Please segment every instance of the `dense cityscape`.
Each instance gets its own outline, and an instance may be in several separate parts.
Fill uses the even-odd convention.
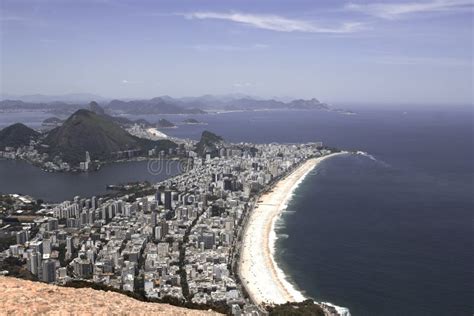
[[[213,151],[202,155],[198,154],[192,142],[183,142],[185,160],[151,160],[149,164],[150,172],[163,171],[172,163],[181,163],[182,174],[153,185],[153,193],[140,191],[111,198],[97,197],[76,197],[72,200],[56,204],[42,204],[32,222],[23,224],[21,230],[15,232],[16,244],[12,245],[1,254],[4,259],[8,257],[16,258],[31,273],[32,277],[48,283],[68,284],[72,281],[84,281],[97,283],[119,290],[144,294],[146,298],[172,302],[189,303],[196,307],[204,306],[235,315],[256,315],[262,313],[264,307],[254,304],[246,294],[245,284],[240,283],[238,272],[239,247],[247,215],[256,204],[261,193],[269,190],[272,184],[307,159],[326,155],[332,152],[322,147],[322,143],[296,144],[231,144],[220,141],[214,144]]]

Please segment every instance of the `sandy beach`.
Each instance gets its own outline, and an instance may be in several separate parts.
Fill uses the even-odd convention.
[[[343,153],[335,153],[324,157],[309,159],[275,185],[272,191],[262,195],[250,215],[244,232],[239,265],[239,271],[241,279],[253,301],[258,304],[281,304],[290,301],[301,301],[305,299],[304,295],[295,288],[286,278],[283,272],[278,266],[273,258],[274,246],[276,239],[274,228],[277,218],[285,208],[294,191],[306,176],[310,172],[322,161],[328,158]]]

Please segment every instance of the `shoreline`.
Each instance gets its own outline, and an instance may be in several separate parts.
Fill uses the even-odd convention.
[[[245,287],[252,301],[258,305],[271,304],[282,304],[288,302],[298,302],[306,299],[305,295],[289,282],[287,277],[274,258],[276,238],[275,225],[277,220],[286,208],[293,195],[294,191],[306,177],[318,164],[327,159],[347,152],[340,152],[317,158],[312,158],[306,161],[274,185],[270,191],[259,197],[255,207],[251,212],[244,231],[242,241],[241,256],[239,262],[239,272],[242,283]]]

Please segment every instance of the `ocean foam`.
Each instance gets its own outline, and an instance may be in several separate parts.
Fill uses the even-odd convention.
[[[373,161],[374,161],[383,165],[383,166],[390,167],[390,164],[387,163],[383,161],[378,159],[374,156],[366,152],[362,151],[357,151],[356,154],[359,155],[366,157]]]
[[[341,316],[351,316],[351,314],[348,308],[343,307],[339,306],[336,305],[328,302],[320,302],[323,304],[331,307],[335,309],[337,313]]]
[[[361,155],[367,157],[372,160],[374,161],[378,161],[373,155],[366,153],[368,152],[361,151],[357,151],[356,154]]]

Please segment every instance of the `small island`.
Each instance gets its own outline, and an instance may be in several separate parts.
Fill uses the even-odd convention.
[[[47,127],[57,127],[61,125],[61,124],[65,121],[57,117],[51,117],[46,119],[42,122],[42,126]]]
[[[157,128],[175,128],[176,126],[175,124],[165,119],[161,119],[156,123]]]
[[[207,123],[201,122],[193,118],[190,118],[183,120],[182,123],[188,125],[207,125]]]

